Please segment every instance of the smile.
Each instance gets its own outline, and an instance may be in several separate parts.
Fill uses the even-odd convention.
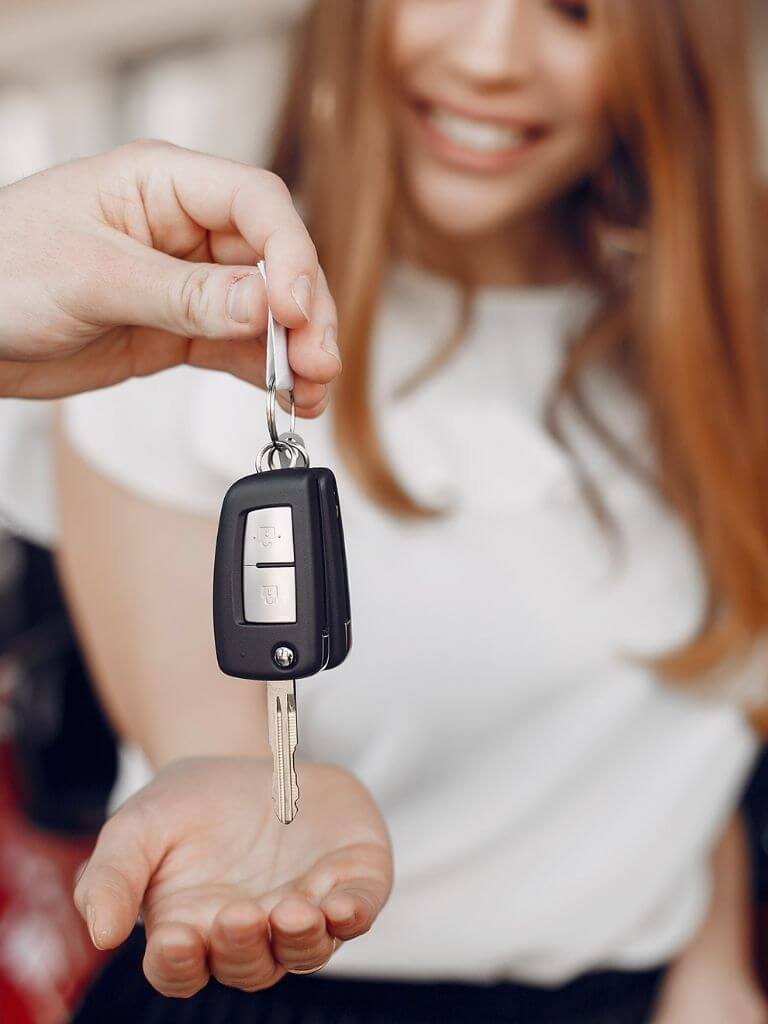
[[[428,109],[425,116],[435,130],[457,145],[483,153],[497,153],[520,147],[530,141],[531,137],[530,133],[480,120],[465,118],[443,108],[434,107]]]
[[[525,124],[468,115],[440,104],[417,101],[409,105],[410,114],[421,141],[436,159],[457,169],[485,173],[499,173],[512,168],[525,157],[544,133],[543,129]]]

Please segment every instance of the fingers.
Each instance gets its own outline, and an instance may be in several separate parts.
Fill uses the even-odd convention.
[[[234,230],[219,234],[213,233],[209,234],[209,248],[211,261],[218,264],[256,266],[260,259],[260,255]]]
[[[164,923],[156,926],[148,936],[143,965],[145,976],[152,986],[163,995],[178,998],[189,998],[205,986],[210,978],[206,960],[206,948],[202,936],[191,926],[179,923]]]
[[[193,927],[178,923],[167,923],[156,926],[148,937],[144,963],[144,972],[149,982],[163,995],[181,998],[192,996],[204,986],[211,974],[222,984],[245,991],[254,992],[274,985],[287,972],[310,973],[323,967],[332,956],[338,942],[327,931],[325,913],[302,897],[290,897],[281,901],[269,916],[255,901],[245,900],[232,903],[220,910],[211,927],[207,951],[205,941]]]
[[[292,368],[297,375],[312,381],[330,383],[341,373],[342,362],[337,339],[337,314],[335,304],[328,289],[324,273],[319,269],[317,286],[314,297],[311,321],[290,332],[289,361]]]
[[[265,332],[267,320],[267,298],[264,282],[254,266],[222,266],[218,264],[186,261],[149,248],[114,231],[102,245],[104,253],[94,261],[107,268],[92,277],[77,312],[82,318],[112,326],[130,325],[164,330],[182,337],[198,337],[218,341],[254,339]]]
[[[220,911],[213,924],[210,937],[209,961],[211,972],[222,984],[246,991],[255,991],[274,985],[285,972],[277,962],[270,945],[269,924],[265,911],[255,902],[242,901],[231,904]]]
[[[264,371],[263,339],[267,323],[267,296],[263,279],[254,267],[233,268],[179,260],[136,244],[136,258],[126,265],[121,279],[113,261],[111,281],[90,287],[83,315],[94,319],[105,316],[114,324],[130,323],[153,331],[161,330],[175,337],[195,338],[188,360],[195,365],[225,370],[263,385]],[[316,301],[317,314],[311,322],[289,333],[288,354],[296,376],[294,398],[299,416],[314,416],[325,406],[326,384],[341,372],[337,348],[327,352],[326,331],[331,330],[335,337],[335,307],[322,277]],[[132,373],[142,376],[144,364],[157,359],[160,353],[156,345],[134,355]]]
[[[325,916],[320,908],[310,903],[305,899],[297,896],[286,898],[274,907],[270,915],[272,947],[275,958],[287,971],[308,973],[317,970],[326,964],[334,952],[334,939],[328,933]]]
[[[224,344],[203,339],[195,339],[186,350],[186,360],[191,365],[230,373],[250,383],[263,387],[265,375],[265,348],[263,338],[252,341],[235,341]],[[320,414],[328,404],[328,387],[324,384],[315,382],[296,376],[293,392],[297,415],[310,419]],[[143,352],[134,356],[134,368],[141,368],[153,352]],[[287,393],[278,392],[278,401],[285,412],[290,414],[290,400]],[[149,369],[157,369],[152,362]]]
[[[178,998],[190,997],[204,987],[211,974],[224,985],[251,992],[271,987],[287,972],[310,973],[323,967],[331,957],[338,943],[327,931],[325,913],[302,897],[290,897],[281,901],[269,916],[255,901],[245,900],[232,903],[220,910],[211,927],[207,947],[203,937],[192,927],[179,923],[165,923],[157,926],[149,933],[144,960],[144,972],[149,982],[163,995]]]
[[[121,158],[144,165],[146,176],[152,175],[152,188],[144,190],[150,230],[156,218],[159,229],[168,225],[168,212],[162,198],[169,192],[180,206],[179,216],[189,218],[208,231],[226,233],[235,230],[256,253],[263,254],[266,262],[270,305],[278,319],[289,328],[298,327],[309,318],[318,270],[317,254],[309,234],[294,206],[288,189],[278,177],[270,172],[161,143],[123,148]],[[156,181],[164,174],[168,175],[170,187],[165,191]]]
[[[326,919],[328,932],[337,939],[346,940],[362,935],[370,929],[388,899],[392,884],[392,864],[391,851],[388,844],[365,842],[349,846],[328,856],[306,878],[304,883],[308,892],[313,893]]]
[[[319,416],[325,409],[329,400],[329,394],[326,385],[316,385],[297,378],[294,390],[294,401],[297,415],[305,419],[310,419]],[[290,399],[286,395],[278,392],[278,401],[284,412],[291,413]]]
[[[382,903],[379,892],[364,882],[357,883],[347,882],[331,892],[322,902],[321,909],[326,919],[328,932],[333,936],[342,940],[346,940],[358,937],[366,933],[372,926],[381,909]]]
[[[74,894],[75,904],[86,921],[93,944],[100,949],[112,949],[126,939],[135,925],[145,890],[160,858],[160,851],[153,849],[152,833],[143,827],[141,816],[135,813],[127,804],[103,827],[92,855],[79,877]]]
[[[268,304],[279,321],[290,329],[289,359],[297,376],[315,384],[329,384],[341,370],[337,333],[337,313],[313,243],[284,183],[270,172],[158,142],[124,146],[107,156],[109,173],[124,182],[127,173],[135,179],[146,216],[151,245],[143,244],[112,226],[95,242],[94,273],[78,277],[76,311],[85,322],[119,326],[130,325],[164,330],[188,338],[243,341],[256,338],[265,331]],[[322,392],[295,397],[301,414],[322,406]],[[254,265],[261,255],[266,263],[266,288]],[[202,240],[207,236],[209,262],[195,262],[206,255]]]

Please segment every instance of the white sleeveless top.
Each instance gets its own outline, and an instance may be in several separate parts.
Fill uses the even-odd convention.
[[[516,979],[552,984],[603,966],[635,968],[669,959],[686,943],[708,907],[710,851],[735,804],[758,743],[735,704],[671,691],[630,656],[658,654],[690,636],[703,606],[702,578],[695,552],[682,526],[583,430],[574,436],[620,525],[626,548],[617,558],[581,498],[569,459],[541,426],[542,407],[570,330],[587,313],[593,297],[575,286],[488,290],[479,293],[469,334],[455,356],[409,397],[393,401],[392,386],[411,375],[445,339],[455,322],[457,297],[448,283],[401,265],[389,278],[376,326],[373,401],[386,447],[403,485],[421,500],[449,502],[454,512],[443,519],[419,523],[392,518],[364,497],[334,450],[328,415],[301,425],[314,465],[330,465],[338,476],[349,556],[354,642],[348,661],[325,676],[301,682],[301,755],[344,765],[370,787],[392,830],[397,882],[389,904],[369,936],[344,946],[328,970],[339,973],[411,978]],[[81,453],[112,479],[155,501],[214,515],[230,482],[249,471],[265,437],[263,393],[229,377],[183,369],[69,401],[67,429]],[[643,414],[614,380],[595,373],[590,386],[603,416],[642,449]]]

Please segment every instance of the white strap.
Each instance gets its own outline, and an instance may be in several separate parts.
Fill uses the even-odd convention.
[[[294,385],[294,377],[288,361],[286,328],[275,320],[269,308],[266,345],[266,384],[268,388],[273,381],[277,390],[292,390]],[[263,260],[258,263],[258,269],[266,284],[266,268]]]

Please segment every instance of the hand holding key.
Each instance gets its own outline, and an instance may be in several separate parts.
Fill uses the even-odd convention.
[[[283,182],[267,171],[158,142],[136,142],[98,156],[61,165],[11,185],[0,191],[0,395],[27,398],[52,398],[106,386],[183,364],[228,372],[259,385],[263,384],[267,296],[278,321],[291,330],[289,355],[296,378],[294,396],[300,416],[316,416],[326,404],[326,386],[340,371],[336,331],[336,311],[312,242]],[[270,274],[267,290],[254,264],[264,256]]]
[[[140,911],[147,930],[147,947],[144,966],[148,980],[165,996],[190,997],[213,975],[224,984],[250,991],[272,986],[288,971],[309,972],[325,965],[338,942],[352,939],[368,931],[388,897],[392,881],[392,859],[386,827],[370,795],[350,774],[335,767],[304,764],[301,782],[306,799],[303,812],[288,833],[274,818],[271,803],[271,765],[258,759],[208,758],[178,762],[163,771],[110,818],[76,887],[75,899],[98,948],[114,948],[128,936]]]

